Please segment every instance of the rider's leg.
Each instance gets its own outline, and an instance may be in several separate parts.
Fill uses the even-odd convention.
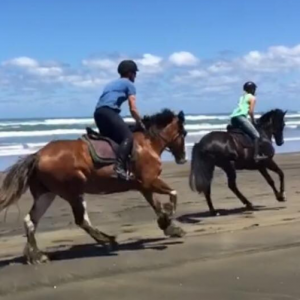
[[[126,161],[132,150],[133,142],[133,135],[129,127],[124,121],[120,115],[114,110],[105,107],[98,109],[95,113],[95,121],[99,130],[104,135],[110,138],[120,145],[117,155],[117,162],[115,168],[115,170],[119,177],[123,179],[129,179],[126,169]]]
[[[259,152],[260,140],[260,135],[259,133],[254,126],[247,118],[243,116],[240,116],[235,118],[235,121],[238,122],[240,128],[250,136],[254,141],[254,158],[255,160],[259,160],[267,158],[265,155],[261,155]]]
[[[115,168],[115,170],[119,177],[122,179],[128,180],[129,176],[126,167],[126,163],[128,158],[131,153],[133,144],[133,137],[131,131],[130,134],[126,134],[125,137],[118,150],[117,156],[117,160]]]

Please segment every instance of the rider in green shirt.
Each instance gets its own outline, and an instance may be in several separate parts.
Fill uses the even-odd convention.
[[[254,157],[255,161],[267,158],[267,157],[259,154],[259,143],[260,135],[255,127],[254,110],[256,99],[255,94],[257,87],[255,83],[249,81],[244,84],[243,88],[245,93],[241,96],[239,102],[238,106],[231,115],[231,124],[236,127],[240,128],[254,140]],[[251,123],[248,118],[250,115]]]

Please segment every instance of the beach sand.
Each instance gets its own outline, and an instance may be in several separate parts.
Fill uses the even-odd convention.
[[[251,212],[244,211],[242,204],[227,187],[225,174],[221,170],[216,170],[212,188],[212,197],[215,208],[220,211],[220,216],[210,217],[207,205],[203,196],[192,192],[188,185],[189,163],[182,165],[171,163],[164,163],[162,178],[178,191],[178,209],[176,215],[176,223],[186,231],[187,235],[182,239],[166,239],[157,226],[155,216],[152,210],[143,198],[138,192],[130,192],[112,195],[100,196],[86,195],[88,210],[92,223],[106,233],[116,235],[123,251],[113,261],[117,264],[129,264],[130,260],[137,266],[143,265],[149,254],[148,269],[155,260],[165,259],[161,264],[168,263],[174,267],[178,258],[175,254],[192,251],[193,247],[203,247],[203,241],[208,238],[212,244],[219,243],[231,253],[240,248],[231,244],[228,234],[233,238],[251,231],[252,237],[247,237],[246,240],[258,238],[257,242],[263,243],[268,241],[268,236],[274,236],[274,228],[286,228],[290,226],[299,227],[300,217],[300,153],[277,155],[275,159],[284,171],[286,179],[286,188],[287,202],[281,203],[276,200],[271,189],[262,177],[257,171],[238,171],[238,185],[243,194],[256,206],[257,211]],[[95,246],[93,240],[74,224],[73,217],[69,205],[58,197],[40,222],[37,234],[37,240],[41,250],[47,252],[53,260],[50,264],[39,266],[34,275],[30,266],[22,265],[22,253],[25,241],[23,226],[23,218],[32,204],[32,199],[28,191],[20,200],[18,206],[13,206],[8,210],[5,222],[3,212],[0,216],[0,264],[2,268],[0,272],[0,294],[22,291],[52,286],[59,283],[69,283],[81,279],[101,277],[101,268],[104,268],[109,260],[100,248]],[[169,252],[176,258],[168,260],[165,255]],[[284,244],[285,232],[277,238]],[[279,180],[276,174],[271,175],[279,187]],[[169,199],[165,196],[157,196],[164,202]],[[199,251],[217,251],[214,247]],[[27,275],[29,269],[32,275],[30,280]],[[182,263],[187,261],[182,257]],[[97,272],[93,269],[97,265]],[[112,297],[103,299],[116,299]]]

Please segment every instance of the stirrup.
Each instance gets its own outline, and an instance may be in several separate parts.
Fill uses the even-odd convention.
[[[116,173],[118,178],[124,180],[128,181],[129,179],[130,181],[130,176],[129,172],[125,170],[123,166],[118,165],[118,163],[117,163],[114,168],[115,173]]]
[[[263,160],[268,159],[268,156],[258,154],[258,155],[254,157],[255,162],[256,161],[260,161]]]

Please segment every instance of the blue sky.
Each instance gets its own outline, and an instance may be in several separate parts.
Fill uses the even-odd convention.
[[[300,53],[299,22],[300,1],[296,0],[251,1],[231,0],[186,0],[166,1],[111,0],[107,1],[91,0],[62,0],[58,1],[34,0],[0,1],[0,118],[37,117],[87,116],[91,115],[105,82],[117,77],[116,70],[117,63],[124,58],[134,58],[138,63],[141,71],[137,79],[138,105],[142,113],[153,112],[163,107],[168,107],[176,110],[183,109],[188,113],[200,113],[229,111],[233,109],[241,92],[241,86],[245,80],[255,80],[259,85],[257,111],[277,107],[293,110],[300,110],[298,95],[300,91]],[[124,115],[128,112],[124,104]]]

